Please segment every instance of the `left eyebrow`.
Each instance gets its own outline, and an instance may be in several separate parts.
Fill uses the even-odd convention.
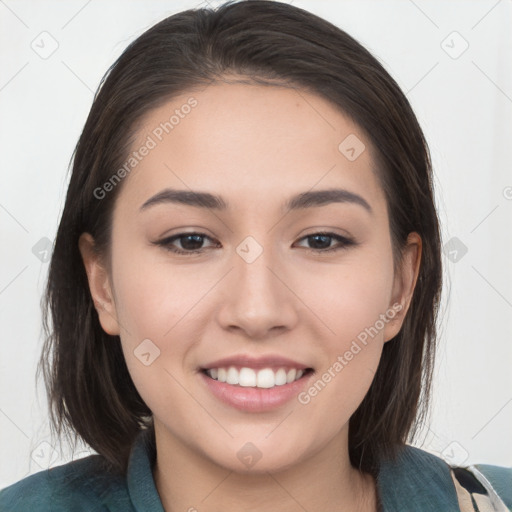
[[[323,206],[332,203],[350,203],[360,205],[371,214],[373,214],[373,210],[367,201],[363,197],[359,195],[344,189],[335,188],[331,189],[304,192],[290,198],[284,205],[284,211],[289,213],[289,211]],[[140,208],[141,211],[158,204],[173,203],[182,204],[194,207],[208,208],[218,210],[228,210],[228,203],[220,196],[209,193],[196,191],[172,189],[168,188],[161,191],[147,200]]]
[[[371,206],[363,197],[359,195],[344,189],[334,188],[336,189],[330,189],[314,191],[309,191],[292,197],[285,205],[285,211],[287,212],[292,210],[303,209],[313,207],[317,207],[332,203],[350,203],[359,205],[368,211],[368,213],[373,214]]]

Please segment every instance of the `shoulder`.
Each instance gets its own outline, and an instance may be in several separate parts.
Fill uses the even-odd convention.
[[[467,467],[476,477],[484,487],[490,492],[495,491],[508,508],[512,510],[512,467],[507,467],[485,464],[477,464]]]
[[[62,512],[71,510],[78,511],[89,511],[118,510],[107,505],[114,502],[120,510],[127,511],[132,510],[124,478],[108,472],[100,455],[91,455],[63,465],[44,470],[29,476],[5,488],[0,491],[0,511],[5,512],[32,512],[45,511]]]
[[[385,510],[445,510],[477,510],[467,505],[476,502],[481,504],[481,510],[512,510],[512,468],[483,464],[477,464],[461,467],[449,465],[443,458],[416,447],[405,445],[399,452],[396,458],[385,461],[380,475],[381,481],[386,488],[384,492],[384,501],[388,506]]]
[[[420,448],[404,444],[394,457],[383,461],[379,477],[386,486],[393,489],[395,493],[405,496],[418,491],[439,496],[455,496],[450,474],[450,466],[441,458]]]

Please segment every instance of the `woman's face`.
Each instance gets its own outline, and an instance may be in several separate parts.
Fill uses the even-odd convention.
[[[419,239],[412,238],[406,250],[402,272],[395,275],[385,196],[377,180],[368,140],[358,127],[326,100],[303,91],[258,85],[216,84],[198,92],[183,95],[149,113],[139,128],[123,183],[104,186],[98,195],[110,193],[115,186],[122,186],[112,218],[112,275],[102,272],[100,262],[88,256],[88,234],[82,237],[81,248],[103,329],[111,334],[120,334],[127,367],[140,394],[154,414],[158,435],[212,462],[235,471],[265,471],[283,469],[347,441],[349,418],[364,398],[378,366],[383,344],[398,333],[415,283],[420,253]],[[198,203],[191,192],[212,195]],[[205,374],[205,369],[213,369],[212,376],[229,381],[223,383]]]

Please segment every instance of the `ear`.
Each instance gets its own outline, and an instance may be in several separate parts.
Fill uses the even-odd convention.
[[[88,233],[82,233],[78,243],[87,275],[91,295],[98,314],[100,323],[103,329],[107,334],[116,335],[120,334],[119,326],[112,289],[108,273],[102,262],[99,254],[94,250],[95,244],[93,237]]]
[[[405,247],[402,252],[402,264],[395,274],[394,279],[392,295],[387,315],[390,320],[387,323],[384,330],[384,341],[387,342],[396,336],[399,332],[402,326],[411,301],[418,277],[420,266],[422,250],[422,241],[420,236],[415,232],[411,232],[408,236]]]

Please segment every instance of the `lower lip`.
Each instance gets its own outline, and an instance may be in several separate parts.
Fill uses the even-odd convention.
[[[313,372],[309,372],[299,379],[291,383],[272,387],[274,388],[265,388],[245,387],[227,384],[211,378],[203,372],[199,372],[201,377],[208,387],[211,392],[221,401],[237,409],[248,412],[264,412],[269,411],[285,404],[298,395],[305,386]]]

